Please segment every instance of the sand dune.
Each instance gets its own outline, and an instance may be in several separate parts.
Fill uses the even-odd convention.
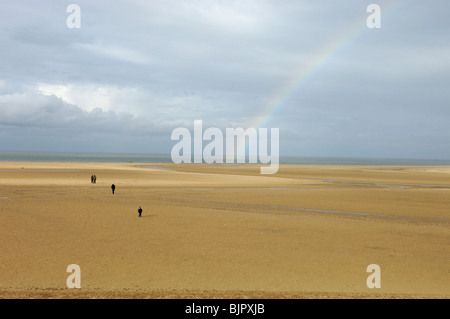
[[[450,167],[405,167],[282,165],[276,175],[259,175],[259,166],[243,165],[191,165],[157,164],[0,162],[0,231],[1,237],[0,298],[280,298],[450,298]],[[75,263],[81,267],[81,289],[68,289],[66,267]],[[381,267],[381,288],[368,288],[366,281],[370,274],[365,270],[372,263]],[[91,174],[97,174],[97,184],[90,184]],[[139,218],[137,212],[138,205],[143,207],[143,217]],[[117,186],[115,194],[109,189],[112,182]]]

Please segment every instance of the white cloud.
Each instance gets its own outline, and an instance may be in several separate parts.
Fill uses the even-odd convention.
[[[0,96],[0,108],[2,111],[2,116],[0,119],[0,125],[27,127],[38,127],[48,129],[56,128],[74,132],[78,131],[89,132],[108,132],[116,134],[149,134],[157,132],[159,130],[165,131],[163,126],[146,118],[137,117],[125,112],[104,111],[98,107],[88,111],[82,109],[76,105],[68,103],[54,95],[47,95],[36,93],[27,92],[25,93],[18,93]]]
[[[57,84],[41,83],[37,83],[36,91],[45,95],[53,95],[68,103],[76,105],[83,110],[88,111],[95,109],[100,109],[104,111],[125,112],[137,115],[136,106],[132,104],[133,99],[138,95],[142,94],[138,89],[133,87],[103,86],[97,86],[91,83],[89,84],[84,84],[80,83],[63,85]]]
[[[124,48],[116,45],[111,45],[87,43],[75,43],[70,45],[72,48],[83,51],[87,53],[97,55],[102,58],[111,58],[118,61],[130,63],[143,64],[148,64],[150,61],[149,57],[137,51],[128,48]]]

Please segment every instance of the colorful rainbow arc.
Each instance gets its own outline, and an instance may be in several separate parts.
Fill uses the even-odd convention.
[[[312,59],[307,64],[306,68],[302,65],[294,74],[291,79],[285,82],[268,101],[249,126],[257,128],[266,127],[269,122],[274,116],[280,112],[289,99],[293,96],[316,74],[348,47],[353,43],[364,33],[371,30],[367,27],[366,22],[367,15],[363,15],[363,18],[359,17],[348,26],[340,35],[324,45],[319,51],[314,54]],[[381,9],[381,13],[382,20],[386,18],[388,14],[391,14],[398,9],[405,0],[394,1],[380,5]]]

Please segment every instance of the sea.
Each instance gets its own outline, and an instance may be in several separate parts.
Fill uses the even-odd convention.
[[[11,151],[0,151],[0,161],[17,161],[64,162],[89,162],[134,163],[173,163],[170,154],[143,154],[121,153],[94,153],[72,152],[33,152]],[[450,160],[440,159],[406,159],[384,158],[367,158],[323,157],[280,156],[280,164],[317,165],[369,165],[392,166],[450,166]]]

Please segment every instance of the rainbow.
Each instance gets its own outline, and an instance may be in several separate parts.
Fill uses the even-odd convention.
[[[280,87],[276,91],[268,100],[262,108],[258,115],[254,117],[249,127],[253,127],[257,128],[266,127],[274,116],[280,113],[284,105],[286,105],[288,100],[293,96],[316,74],[334,59],[343,51],[356,41],[360,36],[366,32],[374,31],[367,27],[366,22],[367,14],[359,17],[354,21],[336,37],[326,44],[319,50],[313,54],[313,58],[307,62],[306,68],[302,63],[302,67],[298,68],[289,79]],[[381,17],[382,21],[390,14],[397,10],[405,0],[401,0],[388,3],[381,4]]]

